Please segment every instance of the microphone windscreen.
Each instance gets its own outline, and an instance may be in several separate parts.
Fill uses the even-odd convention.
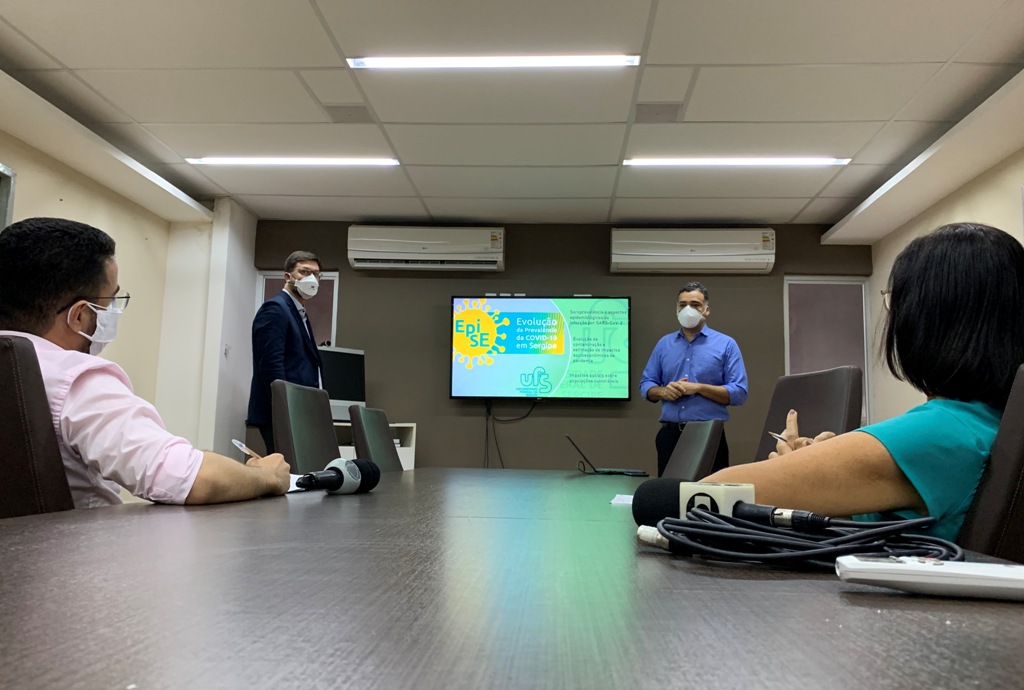
[[[368,492],[378,485],[380,478],[380,469],[372,460],[356,458],[353,461],[359,469],[361,476],[361,481],[356,493],[361,493]]]
[[[632,511],[634,519],[637,525],[655,526],[659,521],[665,518],[680,518],[680,487],[681,479],[657,478],[648,480],[639,485],[634,494],[632,505]]]

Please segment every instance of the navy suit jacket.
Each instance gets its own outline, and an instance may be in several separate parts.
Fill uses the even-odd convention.
[[[291,297],[283,291],[262,305],[255,316],[252,327],[253,373],[251,384],[247,423],[256,425],[272,423],[270,383],[278,379],[315,388],[320,387],[320,374],[322,366],[319,352],[311,338]]]

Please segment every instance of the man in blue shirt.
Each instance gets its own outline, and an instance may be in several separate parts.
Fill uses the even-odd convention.
[[[689,282],[679,290],[676,311],[680,329],[661,338],[654,349],[641,377],[640,392],[647,401],[662,403],[661,426],[656,438],[658,457],[658,476],[662,475],[686,422],[729,418],[727,405],[741,406],[747,398],[747,376],[741,354],[735,339],[707,327],[706,318],[711,314],[707,289],[700,282]],[[713,472],[728,467],[728,447],[723,433],[714,465]]]

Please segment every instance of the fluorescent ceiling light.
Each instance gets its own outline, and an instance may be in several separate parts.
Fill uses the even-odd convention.
[[[632,166],[696,167],[806,167],[843,166],[849,164],[852,159],[845,159],[821,157],[685,157],[683,158],[643,158],[625,159],[622,164]]]
[[[347,158],[315,157],[204,157],[202,158],[185,158],[187,162],[194,165],[253,166],[396,166],[401,165],[397,159],[387,158]]]
[[[635,66],[639,64],[640,55],[561,55],[557,56],[457,56],[425,57],[368,57],[347,59],[349,66],[353,69],[483,69],[569,67],[610,67]]]

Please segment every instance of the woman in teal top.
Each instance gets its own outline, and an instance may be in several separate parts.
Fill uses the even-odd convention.
[[[753,483],[756,502],[873,522],[896,515],[908,518],[931,516],[938,520],[926,533],[955,541],[982,475],[1016,371],[1024,361],[1024,248],[1015,238],[993,227],[975,224],[951,224],[912,241],[895,260],[883,298],[886,309],[883,343],[885,359],[891,372],[925,394],[928,402],[894,418],[837,436],[827,433],[810,440],[799,436],[796,411],[790,411],[785,432],[771,460],[728,468],[707,477],[704,481]]]

